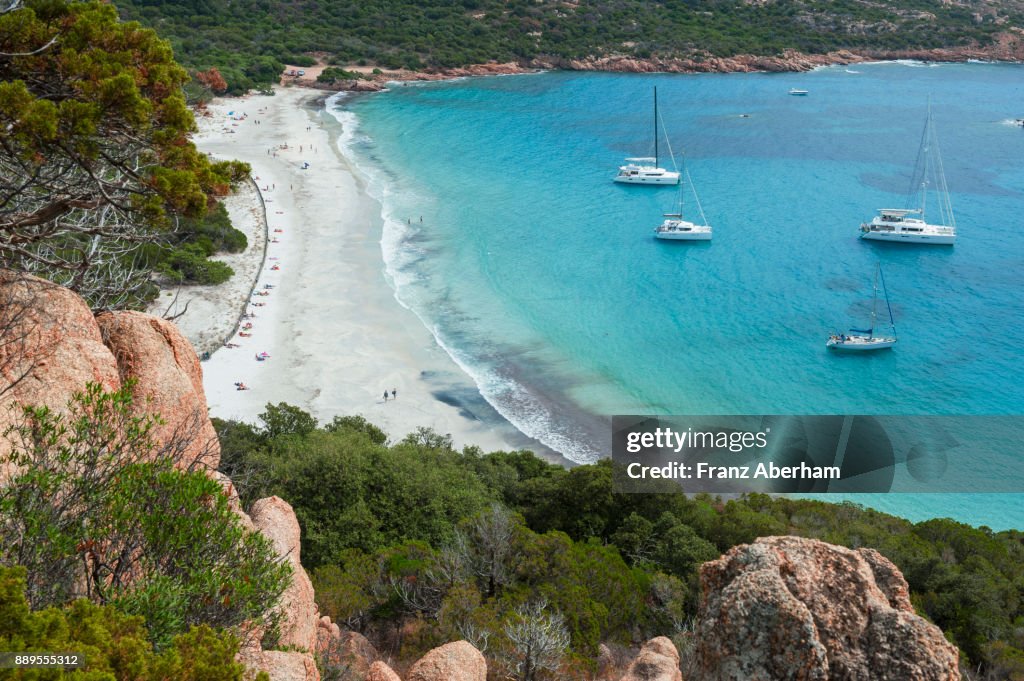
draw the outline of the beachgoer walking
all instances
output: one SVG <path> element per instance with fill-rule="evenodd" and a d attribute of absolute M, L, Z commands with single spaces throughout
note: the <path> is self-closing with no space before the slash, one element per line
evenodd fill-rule
<path fill-rule="evenodd" d="M 392 399 L 396 399 L 397 397 L 397 389 L 395 388 L 393 388 L 391 392 L 392 398 Z"/>
<path fill-rule="evenodd" d="M 383 394 L 383 398 L 385 403 L 387 402 L 388 398 L 388 392 L 386 389 Z"/>

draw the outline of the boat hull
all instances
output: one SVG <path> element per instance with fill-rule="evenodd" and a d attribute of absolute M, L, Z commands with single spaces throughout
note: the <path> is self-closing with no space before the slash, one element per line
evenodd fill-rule
<path fill-rule="evenodd" d="M 630 176 L 615 176 L 614 181 L 619 183 L 651 185 L 677 185 L 679 182 L 679 173 L 668 173 L 658 176 L 628 175 Z"/>
<path fill-rule="evenodd" d="M 899 243 L 907 243 L 941 245 L 955 245 L 955 235 L 940 235 L 918 234 L 894 232 L 882 232 L 864 231 L 861 236 L 862 239 L 880 241 Z"/>
<path fill-rule="evenodd" d="M 842 352 L 866 352 L 890 349 L 897 343 L 896 338 L 870 338 L 854 337 L 846 340 L 836 339 L 829 339 L 826 343 L 826 347 L 831 350 Z"/>
<path fill-rule="evenodd" d="M 665 231 L 655 230 L 655 238 L 665 240 L 696 241 L 710 241 L 712 238 L 712 234 L 710 231 L 704 232 L 693 232 Z"/>

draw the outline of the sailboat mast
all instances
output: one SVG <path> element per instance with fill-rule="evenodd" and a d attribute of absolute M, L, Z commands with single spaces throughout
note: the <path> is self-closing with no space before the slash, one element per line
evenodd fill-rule
<path fill-rule="evenodd" d="M 930 100 L 929 96 L 928 104 L 928 108 L 924 138 L 926 147 L 923 149 L 924 157 L 924 162 L 921 191 L 921 219 L 926 220 L 925 216 L 927 204 L 928 185 L 932 171 L 930 161 L 932 138 L 932 118 Z"/>
<path fill-rule="evenodd" d="M 877 299 L 878 281 L 880 270 L 880 262 L 877 267 L 873 287 L 873 302 L 871 320 L 870 331 L 869 333 L 873 335 L 876 323 L 877 311 Z"/>
<path fill-rule="evenodd" d="M 657 96 L 657 88 L 654 86 L 654 131 L 655 167 L 659 167 L 658 162 L 658 119 Z"/>
<path fill-rule="evenodd" d="M 878 267 L 878 273 L 881 279 L 883 290 L 885 297 L 887 308 L 890 318 L 890 325 L 894 336 L 897 336 L 896 332 L 893 315 L 887 292 L 887 288 L 884 279 L 884 275 L 881 270 L 879 262 Z"/>

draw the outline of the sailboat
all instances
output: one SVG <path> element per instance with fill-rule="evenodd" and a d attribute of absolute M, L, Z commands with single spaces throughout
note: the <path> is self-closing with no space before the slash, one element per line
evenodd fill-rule
<path fill-rule="evenodd" d="M 885 286 L 884 277 L 879 263 L 876 270 L 873 287 L 873 300 L 870 326 L 866 329 L 850 329 L 848 333 L 833 332 L 829 337 L 826 343 L 826 347 L 833 350 L 858 352 L 879 350 L 892 348 L 898 342 L 891 308 Z M 889 315 L 889 322 L 892 336 L 876 336 L 878 286 L 880 280 L 881 282 L 887 310 Z"/>
<path fill-rule="evenodd" d="M 953 245 L 956 237 L 956 226 L 929 103 L 928 113 L 907 202 L 909 206 L 917 195 L 917 207 L 900 209 L 884 208 L 870 221 L 861 225 L 861 238 L 880 241 L 945 245 Z M 925 219 L 928 197 L 933 191 L 937 196 L 937 208 L 940 218 L 939 224 L 928 224 Z"/>
<path fill-rule="evenodd" d="M 626 164 L 619 167 L 619 173 L 614 177 L 615 182 L 652 185 L 675 185 L 679 183 L 680 173 L 659 167 L 658 143 L 659 139 L 659 120 L 657 102 L 657 88 L 654 87 L 654 157 L 637 157 L 625 159 Z"/>
<path fill-rule="evenodd" d="M 655 230 L 655 238 L 670 240 L 709 241 L 712 237 L 712 228 L 708 224 L 684 160 L 685 182 L 680 183 L 677 213 L 664 213 L 665 220 Z M 699 224 L 683 219 L 682 209 L 683 205 L 684 188 L 687 184 L 691 190 L 703 224 Z"/>

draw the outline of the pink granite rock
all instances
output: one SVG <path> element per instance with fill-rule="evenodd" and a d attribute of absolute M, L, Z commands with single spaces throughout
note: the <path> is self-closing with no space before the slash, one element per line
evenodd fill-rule
<path fill-rule="evenodd" d="M 186 467 L 197 461 L 206 468 L 215 469 L 219 463 L 220 447 L 208 415 L 199 359 L 191 345 L 173 323 L 141 312 L 120 311 L 102 313 L 96 317 L 103 338 L 116 360 L 122 382 L 132 379 L 136 381 L 133 393 L 138 413 L 158 413 L 166 424 L 157 427 L 156 436 L 161 441 L 183 439 L 184 443 L 177 455 Z"/>
<path fill-rule="evenodd" d="M 365 681 L 401 681 L 400 677 L 387 665 L 381 661 L 377 661 L 371 665 L 366 676 Z"/>
<path fill-rule="evenodd" d="M 665 636 L 652 639 L 643 645 L 639 654 L 631 663 L 620 681 L 683 681 L 679 666 L 680 657 L 676 648 L 672 641 Z"/>
<path fill-rule="evenodd" d="M 281 607 L 283 618 L 280 626 L 281 632 L 279 646 L 290 646 L 313 653 L 317 646 L 317 627 L 319 619 L 312 584 L 300 562 L 300 528 L 292 507 L 279 497 L 274 496 L 254 502 L 249 515 L 254 527 L 270 539 L 277 554 L 287 559 L 293 568 L 292 583 L 282 596 Z"/>
<path fill-rule="evenodd" d="M 407 681 L 486 681 L 487 667 L 485 659 L 479 651 L 466 641 L 458 641 L 443 645 L 430 651 L 414 664 L 407 676 Z"/>
<path fill-rule="evenodd" d="M 704 564 L 701 569 L 702 597 L 696 634 L 696 679 L 703 681 L 736 681 L 752 679 L 827 681 L 831 679 L 871 679 L 875 681 L 952 681 L 960 679 L 958 653 L 937 627 L 915 614 L 910 604 L 906 582 L 894 565 L 874 550 L 852 550 L 814 540 L 794 537 L 764 537 L 751 544 L 734 547 L 720 559 Z"/>

